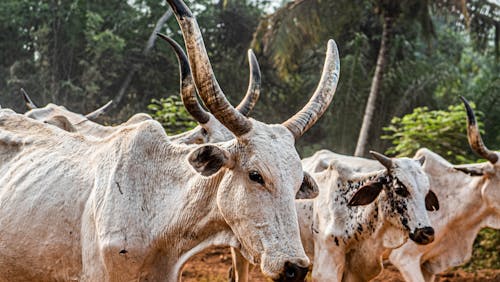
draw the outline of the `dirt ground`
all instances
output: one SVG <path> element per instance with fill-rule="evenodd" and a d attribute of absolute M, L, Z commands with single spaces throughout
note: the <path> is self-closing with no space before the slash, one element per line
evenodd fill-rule
<path fill-rule="evenodd" d="M 193 257 L 184 267 L 182 279 L 183 282 L 218 282 L 227 281 L 228 274 L 228 270 L 231 264 L 231 258 L 229 248 L 212 248 Z M 500 282 L 500 270 L 482 270 L 476 273 L 469 273 L 461 270 L 457 270 L 440 275 L 436 281 L 443 282 L 463 282 L 467 281 L 480 282 Z M 390 266 L 372 281 L 381 282 L 404 282 L 398 271 L 394 267 Z M 251 281 L 260 282 L 267 282 L 272 280 L 264 278 L 256 266 L 250 273 Z"/>

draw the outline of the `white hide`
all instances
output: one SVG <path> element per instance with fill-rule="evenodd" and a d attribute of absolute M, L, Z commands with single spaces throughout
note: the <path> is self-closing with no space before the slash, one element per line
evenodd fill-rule
<path fill-rule="evenodd" d="M 149 115 L 142 113 L 134 115 L 126 122 L 117 126 L 104 126 L 88 119 L 83 115 L 67 110 L 65 107 L 52 104 L 48 104 L 47 106 L 30 110 L 25 115 L 36 120 L 51 124 L 61 128 L 67 131 L 76 131 L 85 136 L 97 138 L 103 138 L 117 131 L 123 126 L 127 126 L 147 120 L 153 119 Z M 229 140 L 235 138 L 233 134 L 216 119 L 212 114 L 207 112 L 206 114 L 210 117 L 207 123 L 199 125 L 193 129 L 177 135 L 169 136 L 172 141 L 187 144 L 199 144 L 220 142 Z M 58 119 L 61 116 L 67 119 L 70 126 L 75 130 L 68 130 L 67 124 L 61 124 Z"/>
<path fill-rule="evenodd" d="M 303 173 L 299 157 L 294 147 L 294 139 L 289 130 L 280 125 L 267 125 L 251 119 L 253 129 L 245 135 L 227 142 L 211 145 L 183 145 L 170 142 L 159 122 L 148 120 L 124 127 L 102 140 L 90 140 L 80 134 L 68 132 L 2 109 L 0 113 L 0 184 L 0 281 L 177 281 L 182 266 L 191 255 L 213 245 L 229 245 L 240 249 L 243 254 L 254 263 L 260 263 L 262 271 L 269 277 L 276 278 L 282 272 L 285 260 L 306 268 L 309 262 L 300 242 L 294 199 L 302 181 Z M 224 155 L 224 166 L 210 177 L 200 176 L 187 161 L 194 153 L 207 146 Z M 259 171 L 265 181 L 265 185 L 253 182 L 247 177 L 250 170 Z"/>
<path fill-rule="evenodd" d="M 440 200 L 440 208 L 437 212 L 429 213 L 430 219 L 435 230 L 435 241 L 427 245 L 418 245 L 409 241 L 400 248 L 393 250 L 389 257 L 391 261 L 402 273 L 406 281 L 433 281 L 435 275 L 448 269 L 465 263 L 471 258 L 473 242 L 479 230 L 485 227 L 500 229 L 500 162 L 493 164 L 489 163 L 466 165 L 460 167 L 480 168 L 484 172 L 484 176 L 472 176 L 458 170 L 451 164 L 437 154 L 427 149 L 421 149 L 417 152 L 416 157 L 425 156 L 424 170 L 429 177 L 431 188 Z"/>

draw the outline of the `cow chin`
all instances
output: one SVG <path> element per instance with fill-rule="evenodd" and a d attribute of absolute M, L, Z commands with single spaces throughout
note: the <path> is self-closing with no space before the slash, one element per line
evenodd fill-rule
<path fill-rule="evenodd" d="M 266 254 L 263 254 L 261 262 L 261 269 L 263 274 L 273 279 L 273 281 L 288 282 L 293 282 L 304 281 L 309 269 L 308 268 L 310 263 L 307 257 L 302 258 L 298 257 L 293 258 L 287 257 L 271 257 Z"/>

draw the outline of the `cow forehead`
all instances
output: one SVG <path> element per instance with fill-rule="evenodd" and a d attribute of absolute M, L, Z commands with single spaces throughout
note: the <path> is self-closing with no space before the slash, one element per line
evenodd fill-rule
<path fill-rule="evenodd" d="M 254 121 L 252 130 L 246 134 L 238 138 L 239 145 L 243 150 L 245 155 L 242 160 L 245 164 L 257 166 L 265 171 L 272 171 L 273 177 L 280 176 L 284 178 L 289 177 L 294 181 L 302 179 L 303 173 L 300 158 L 295 148 L 295 143 L 293 135 L 283 125 L 269 125 Z M 294 173 L 299 171 L 301 173 Z"/>
<path fill-rule="evenodd" d="M 419 192 L 424 192 L 426 193 L 429 189 L 429 181 L 423 169 L 420 164 L 416 160 L 408 158 L 399 158 L 397 159 L 393 159 L 394 167 L 392 171 L 393 175 L 406 185 L 408 189 L 412 189 Z"/>

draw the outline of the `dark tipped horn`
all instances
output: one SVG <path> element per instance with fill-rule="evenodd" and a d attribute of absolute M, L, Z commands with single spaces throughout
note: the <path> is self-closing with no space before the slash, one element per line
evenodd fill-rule
<path fill-rule="evenodd" d="M 29 110 L 39 108 L 36 105 L 30 98 L 26 91 L 22 88 L 20 90 L 21 92 L 26 105 Z"/>
<path fill-rule="evenodd" d="M 389 170 L 392 168 L 392 159 L 382 154 L 375 151 L 370 151 L 370 154 L 385 167 Z"/>
<path fill-rule="evenodd" d="M 254 53 L 250 48 L 248 51 L 248 56 L 250 72 L 250 77 L 247 92 L 244 98 L 236 108 L 239 112 L 246 116 L 248 116 L 253 109 L 260 96 L 261 84 L 261 74 L 259 65 Z"/>
<path fill-rule="evenodd" d="M 104 105 L 90 113 L 86 114 L 85 117 L 89 120 L 94 121 L 100 116 L 106 113 L 110 108 L 110 106 L 113 102 L 113 100 L 110 100 Z"/>
<path fill-rule="evenodd" d="M 181 98 L 186 109 L 200 124 L 204 124 L 208 122 L 210 118 L 210 116 L 203 108 L 198 101 L 196 94 L 196 89 L 194 84 L 188 59 L 181 46 L 175 41 L 169 37 L 161 33 L 157 33 L 158 36 L 166 41 L 173 49 L 176 55 L 179 64 L 180 76 Z"/>
<path fill-rule="evenodd" d="M 240 136 L 250 131 L 252 127 L 252 123 L 229 103 L 226 98 L 216 79 L 206 51 L 201 32 L 196 20 L 189 9 L 182 0 L 169 0 L 167 1 L 172 8 L 182 31 L 195 84 L 199 94 L 204 103 L 213 115 L 236 136 Z"/>
<path fill-rule="evenodd" d="M 335 93 L 339 77 L 340 67 L 339 53 L 335 41 L 330 39 L 328 42 L 327 52 L 322 74 L 320 81 L 313 95 L 309 101 L 299 112 L 283 123 L 283 125 L 289 129 L 295 137 L 296 139 L 313 126 L 326 110 L 332 100 Z"/>
<path fill-rule="evenodd" d="M 463 102 L 466 109 L 467 117 L 467 125 L 468 141 L 471 148 L 476 154 L 486 159 L 493 164 L 497 162 L 499 157 L 495 152 L 489 150 L 485 145 L 482 139 L 476 120 L 475 115 L 467 100 L 462 96 L 460 98 Z"/>

